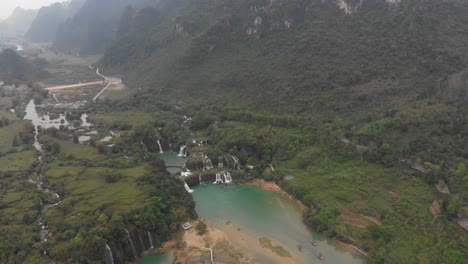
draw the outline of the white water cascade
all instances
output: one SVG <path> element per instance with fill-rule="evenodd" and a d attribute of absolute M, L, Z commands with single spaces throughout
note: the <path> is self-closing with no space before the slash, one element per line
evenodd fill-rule
<path fill-rule="evenodd" d="M 240 169 L 240 165 L 239 160 L 236 156 L 232 155 L 231 156 L 234 161 L 234 168 L 236 169 Z"/>
<path fill-rule="evenodd" d="M 224 167 L 223 158 L 224 157 L 220 156 L 218 158 L 218 168 L 223 168 Z"/>
<path fill-rule="evenodd" d="M 138 237 L 140 242 L 141 248 L 145 249 L 145 245 L 141 234 L 142 233 L 138 232 Z"/>
<path fill-rule="evenodd" d="M 125 228 L 124 229 L 127 235 L 127 237 L 130 243 L 133 255 L 136 260 L 138 258 L 137 255 L 135 247 L 133 242 L 130 236 L 130 235 L 129 231 Z"/>
<path fill-rule="evenodd" d="M 143 141 L 141 140 L 140 139 L 140 143 L 142 146 L 143 150 L 147 153 L 148 151 L 147 147 Z"/>
<path fill-rule="evenodd" d="M 150 231 L 147 231 L 148 236 L 150 244 L 150 248 L 153 249 L 154 249 L 154 246 Z"/>
<path fill-rule="evenodd" d="M 106 264 L 114 264 L 114 262 L 112 252 L 108 244 L 106 244 Z"/>
<path fill-rule="evenodd" d="M 213 169 L 215 167 L 213 167 L 211 159 L 209 159 L 207 155 L 204 155 L 204 169 L 207 170 Z"/>
<path fill-rule="evenodd" d="M 161 144 L 159 138 L 157 141 L 158 147 L 159 145 L 160 154 L 163 154 L 164 152 Z"/>
<path fill-rule="evenodd" d="M 272 164 L 270 163 L 269 165 L 272 171 L 274 172 L 275 170 Z"/>
<path fill-rule="evenodd" d="M 225 179 L 225 183 L 227 184 L 232 183 L 232 178 L 230 173 L 228 172 L 223 172 L 224 177 Z"/>
<path fill-rule="evenodd" d="M 180 149 L 178 156 L 181 157 L 186 157 L 187 155 L 187 151 L 186 153 L 187 147 L 186 145 L 182 145 L 181 144 Z"/>
<path fill-rule="evenodd" d="M 190 126 L 192 119 L 192 118 L 186 116 L 182 117 L 184 118 L 184 122 L 183 120 L 182 125 L 183 128 L 187 128 L 187 130 Z"/>
<path fill-rule="evenodd" d="M 221 173 L 216 173 L 216 178 L 215 182 L 212 183 L 215 184 L 220 184 L 218 183 L 222 184 L 224 183 L 221 176 Z"/>
<path fill-rule="evenodd" d="M 187 183 L 184 182 L 184 186 L 187 192 L 189 193 L 193 193 L 195 191 L 191 189 L 190 188 Z"/>
<path fill-rule="evenodd" d="M 199 184 L 202 184 L 202 181 L 201 174 L 199 174 Z"/>

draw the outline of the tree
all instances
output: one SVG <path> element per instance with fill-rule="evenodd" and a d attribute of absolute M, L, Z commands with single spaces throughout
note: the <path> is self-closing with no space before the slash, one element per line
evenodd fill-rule
<path fill-rule="evenodd" d="M 79 138 L 77 134 L 73 134 L 73 141 L 75 144 L 79 144 L 80 142 L 79 143 Z"/>
<path fill-rule="evenodd" d="M 202 221 L 200 221 L 196 226 L 195 228 L 197 232 L 197 234 L 201 236 L 202 235 L 204 235 L 207 231 L 207 225 Z"/>
<path fill-rule="evenodd" d="M 59 154 L 60 152 L 60 144 L 56 142 L 55 141 L 52 145 L 52 153 L 55 154 Z"/>
<path fill-rule="evenodd" d="M 99 153 L 104 154 L 106 153 L 106 146 L 102 143 L 96 143 L 96 147 Z"/>
<path fill-rule="evenodd" d="M 15 135 L 13 139 L 12 145 L 14 146 L 12 147 L 17 147 L 18 145 L 18 137 Z"/>
<path fill-rule="evenodd" d="M 447 208 L 447 212 L 448 212 L 450 216 L 455 217 L 457 217 L 458 212 L 461 206 L 461 203 L 459 195 L 453 195 L 453 197 L 451 199 Z"/>

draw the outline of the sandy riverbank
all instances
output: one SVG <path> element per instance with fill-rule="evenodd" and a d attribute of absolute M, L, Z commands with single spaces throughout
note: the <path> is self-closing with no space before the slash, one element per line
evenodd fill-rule
<path fill-rule="evenodd" d="M 255 180 L 249 183 L 250 184 L 258 186 L 266 190 L 278 193 L 282 196 L 286 198 L 295 202 L 299 207 L 302 213 L 307 207 L 302 203 L 302 202 L 295 198 L 294 197 L 283 190 L 274 182 L 264 181 L 266 180 L 260 179 L 255 179 Z"/>
<path fill-rule="evenodd" d="M 271 263 L 278 263 L 291 264 L 298 263 L 292 258 L 279 256 L 270 250 L 261 246 L 256 236 L 240 229 L 236 224 L 229 221 L 222 228 L 223 230 L 218 229 L 215 225 L 204 219 L 201 218 L 190 223 L 195 226 L 201 221 L 207 225 L 207 232 L 203 235 L 199 236 L 194 228 L 180 232 L 173 237 L 173 239 L 164 244 L 161 252 L 172 252 L 174 260 L 183 263 L 196 264 L 211 263 L 211 256 L 210 249 L 213 250 L 214 263 L 233 263 L 256 264 L 265 263 L 264 261 Z"/>

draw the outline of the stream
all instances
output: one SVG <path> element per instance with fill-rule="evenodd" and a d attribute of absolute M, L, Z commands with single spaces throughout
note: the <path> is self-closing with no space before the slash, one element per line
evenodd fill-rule
<path fill-rule="evenodd" d="M 40 216 L 36 223 L 41 227 L 40 238 L 42 242 L 46 242 L 48 238 L 52 235 L 48 230 L 43 218 L 47 210 L 60 204 L 62 199 L 59 194 L 48 188 L 44 187 L 42 171 L 44 164 L 44 155 L 42 147 L 38 139 L 39 133 L 39 128 L 45 129 L 53 127 L 58 129 L 62 126 L 66 126 L 73 128 L 66 118 L 64 114 L 60 114 L 57 119 L 51 119 L 50 115 L 40 115 L 37 111 L 35 102 L 31 99 L 27 106 L 26 105 L 24 120 L 29 120 L 32 122 L 34 129 L 34 141 L 33 145 L 38 154 L 39 167 L 34 178 L 30 177 L 29 182 L 37 186 L 38 190 L 39 190 L 48 196 L 53 197 L 56 203 L 45 203 L 41 200 Z M 92 125 L 86 121 L 87 115 L 83 114 L 81 118 L 82 122 L 82 127 L 89 127 Z"/>

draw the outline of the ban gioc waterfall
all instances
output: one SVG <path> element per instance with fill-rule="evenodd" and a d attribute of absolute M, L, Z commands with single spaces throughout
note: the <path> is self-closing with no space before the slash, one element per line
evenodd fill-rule
<path fill-rule="evenodd" d="M 364 0 L 360 1 L 326 0 L 216 0 L 107 0 L 33 1 L 1 1 L 0 6 L 0 256 L 0 263 L 423 263 L 465 263 L 468 256 L 467 100 L 468 78 L 468 2 L 463 0 Z"/>

